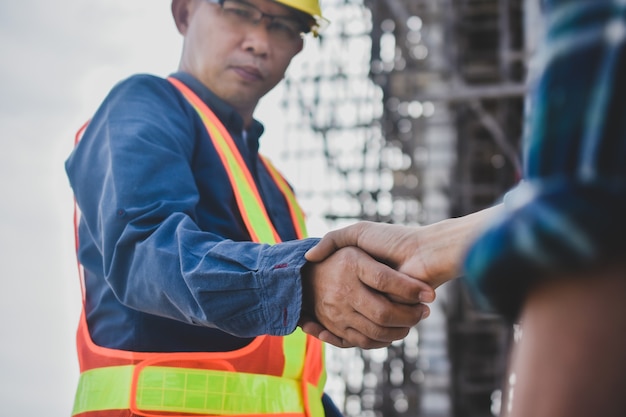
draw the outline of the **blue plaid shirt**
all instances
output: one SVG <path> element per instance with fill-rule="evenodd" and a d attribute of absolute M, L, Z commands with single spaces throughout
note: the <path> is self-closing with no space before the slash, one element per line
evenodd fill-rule
<path fill-rule="evenodd" d="M 526 293 L 534 285 L 552 275 L 593 265 L 623 254 L 626 243 L 626 0 L 548 0 L 543 3 L 546 19 L 545 39 L 537 56 L 537 77 L 532 77 L 524 142 L 524 181 L 504 198 L 504 214 L 491 224 L 470 250 L 465 263 L 467 280 L 482 304 L 495 309 L 510 319 L 515 319 L 519 313 Z"/>

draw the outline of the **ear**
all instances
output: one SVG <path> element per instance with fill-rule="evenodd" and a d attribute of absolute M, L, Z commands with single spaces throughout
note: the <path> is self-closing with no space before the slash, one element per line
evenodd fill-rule
<path fill-rule="evenodd" d="M 192 0 L 172 0 L 171 9 L 172 14 L 177 28 L 180 34 L 185 35 L 188 29 L 191 12 Z"/>

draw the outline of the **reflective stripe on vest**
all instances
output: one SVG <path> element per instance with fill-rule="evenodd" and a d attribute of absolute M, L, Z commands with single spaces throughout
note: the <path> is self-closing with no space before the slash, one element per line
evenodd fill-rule
<path fill-rule="evenodd" d="M 230 134 L 218 118 L 202 100 L 190 89 L 176 78 L 167 78 L 183 95 L 196 111 L 203 122 L 226 170 L 234 192 L 238 206 L 252 241 L 273 244 L 277 243 L 281 240 L 272 223 L 251 174 Z M 300 239 L 306 237 L 306 229 L 303 212 L 297 201 L 293 192 L 287 183 L 269 160 L 261 156 L 263 162 L 285 198 L 289 208 L 297 235 Z"/>
<path fill-rule="evenodd" d="M 89 391 L 82 393 L 84 398 L 98 397 L 104 403 L 98 404 L 94 399 L 89 404 L 75 405 L 74 414 L 109 408 L 149 410 L 157 412 L 172 412 L 209 415 L 266 414 L 301 414 L 304 408 L 299 381 L 274 376 L 238 373 L 187 368 L 163 367 L 147 367 L 139 371 L 135 396 L 130 393 L 131 382 L 139 367 L 132 365 L 127 366 L 99 368 L 83 373 L 84 382 L 81 388 Z M 112 388 L 111 398 L 118 403 L 113 403 L 101 395 L 100 388 L 103 383 Z M 130 398 L 137 399 L 134 405 L 130 403 Z"/>
<path fill-rule="evenodd" d="M 178 356 L 195 358 L 197 354 L 139 353 L 97 347 L 91 341 L 83 311 L 78 343 L 84 345 L 86 354 L 121 359 L 123 365 L 113 366 L 82 367 L 72 415 L 109 410 L 129 410 L 138 415 L 157 416 L 159 412 L 170 413 L 259 416 L 266 415 L 324 417 L 324 412 L 321 398 L 326 378 L 323 343 L 303 333 L 299 328 L 289 336 L 281 337 L 284 360 L 282 375 L 273 375 L 167 365 L 161 367 L 164 357 Z M 229 133 L 208 107 L 190 90 L 177 80 L 169 78 L 196 110 L 203 122 L 226 170 L 242 217 L 253 241 L 272 244 L 280 242 L 280 238 L 271 222 L 252 177 Z M 298 238 L 306 237 L 304 216 L 289 185 L 268 160 L 260 158 L 283 194 L 287 203 Z M 248 347 L 262 343 L 275 336 L 259 336 Z M 218 358 L 217 362 L 228 364 L 228 359 L 223 360 Z M 226 357 L 235 352 L 225 352 Z"/>
<path fill-rule="evenodd" d="M 110 409 L 129 409 L 135 412 L 143 410 L 197 414 L 229 415 L 246 414 L 283 414 L 302 415 L 304 410 L 302 388 L 299 383 L 300 375 L 292 375 L 293 369 L 301 369 L 296 365 L 303 360 L 306 334 L 297 332 L 289 337 L 284 338 L 286 362 L 292 365 L 286 366 L 282 376 L 262 375 L 228 371 L 144 365 L 128 365 L 97 368 L 81 373 L 77 394 L 72 415 L 88 412 Z"/>
<path fill-rule="evenodd" d="M 294 220 L 294 226 L 298 239 L 304 239 L 307 235 L 305 217 L 301 208 L 295 197 L 295 196 L 291 188 L 283 177 L 274 166 L 269 159 L 261 156 L 261 159 L 285 197 L 287 201 L 292 219 Z"/>
<path fill-rule="evenodd" d="M 226 170 L 235 195 L 239 210 L 249 233 L 252 241 L 273 244 L 279 242 L 280 238 L 269 218 L 255 183 L 244 161 L 231 136 L 221 122 L 201 99 L 180 81 L 170 77 L 168 80 L 175 85 L 196 111 L 203 122 Z"/>
<path fill-rule="evenodd" d="M 219 415 L 239 415 L 252 401 L 238 406 L 238 400 L 243 393 L 257 396 L 272 405 L 257 409 L 253 414 L 245 412 L 246 417 L 268 415 L 287 417 L 324 417 L 324 412 L 321 400 L 325 380 L 323 343 L 305 334 L 299 329 L 287 337 L 259 336 L 249 345 L 239 350 L 221 353 L 184 352 L 166 353 L 152 353 L 123 351 L 94 346 L 89 337 L 83 314 L 78 338 L 97 355 L 102 355 L 132 358 L 130 364 L 82 369 L 72 415 L 87 415 L 106 410 L 129 410 L 135 414 L 145 416 L 161 416 L 160 412 L 172 412 L 207 415 L 208 409 L 215 410 L 217 400 L 212 394 L 219 392 L 224 402 Z M 228 361 L 228 357 L 239 356 L 242 350 L 254 351 L 269 339 L 280 339 L 284 360 L 282 375 L 272 375 L 235 371 Z M 197 364 L 205 359 L 222 369 L 189 368 L 183 365 L 174 366 L 170 363 Z M 201 378 L 207 381 L 203 386 L 197 381 Z M 280 354 L 281 350 L 277 348 L 271 353 Z M 203 407 L 202 412 L 199 405 L 203 397 Z"/>

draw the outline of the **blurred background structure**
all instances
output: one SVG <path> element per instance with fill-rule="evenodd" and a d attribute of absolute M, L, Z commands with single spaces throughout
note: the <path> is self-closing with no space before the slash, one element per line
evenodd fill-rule
<path fill-rule="evenodd" d="M 282 103 L 287 125 L 280 157 L 296 163 L 287 176 L 294 182 L 305 207 L 313 207 L 332 229 L 359 220 L 368 220 L 417 225 L 463 215 L 492 205 L 521 178 L 520 143 L 522 134 L 525 84 L 529 60 L 540 26 L 536 0 L 330 0 L 325 3 L 325 13 L 334 19 L 314 49 L 304 64 L 290 68 Z M 512 331 L 496 316 L 481 312 L 475 308 L 461 279 L 441 287 L 431 317 L 419 325 L 409 337 L 387 349 L 371 351 L 329 349 L 329 390 L 349 417 L 480 417 L 496 415 L 500 407 L 500 388 L 505 379 L 506 355 Z"/>

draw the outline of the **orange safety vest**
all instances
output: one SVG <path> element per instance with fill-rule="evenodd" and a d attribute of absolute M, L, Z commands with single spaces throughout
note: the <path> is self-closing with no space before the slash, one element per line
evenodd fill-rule
<path fill-rule="evenodd" d="M 283 417 L 324 417 L 321 399 L 326 378 L 323 343 L 298 329 L 289 336 L 259 336 L 244 348 L 227 352 L 196 352 L 152 353 L 128 351 L 106 348 L 96 345 L 90 337 L 83 307 L 77 334 L 77 348 L 81 372 L 72 415 L 82 417 L 113 417 L 136 415 L 150 417 L 162 416 L 219 415 L 254 417 L 278 416 Z M 229 133 L 210 109 L 190 89 L 174 78 L 168 78 L 199 113 L 228 174 L 241 214 L 253 241 L 273 244 L 281 241 L 271 222 L 252 177 Z M 267 159 L 261 158 L 285 197 L 299 238 L 306 237 L 304 216 L 289 185 Z M 84 125 L 77 135 L 77 142 L 84 129 Z"/>

